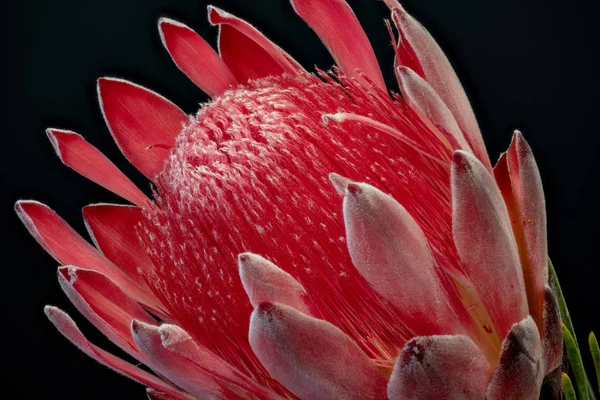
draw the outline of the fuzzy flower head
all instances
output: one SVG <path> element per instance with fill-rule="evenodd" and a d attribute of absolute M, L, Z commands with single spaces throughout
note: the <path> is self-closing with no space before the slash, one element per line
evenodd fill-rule
<path fill-rule="evenodd" d="M 64 335 L 92 358 L 146 385 L 151 399 L 538 399 L 544 378 L 560 365 L 562 353 L 561 321 L 553 289 L 548 286 L 545 203 L 539 173 L 530 149 L 519 132 L 493 169 L 469 102 L 449 62 L 428 32 L 393 0 L 387 0 L 396 31 L 388 22 L 396 56 L 395 69 L 401 96 L 387 89 L 371 46 L 355 15 L 343 0 L 292 0 L 293 8 L 319 36 L 338 65 L 331 71 L 310 73 L 247 22 L 210 6 L 208 19 L 219 28 L 219 53 L 188 27 L 168 19 L 159 20 L 161 39 L 177 66 L 213 99 L 191 117 L 157 93 L 120 79 L 101 78 L 98 83 L 100 104 L 110 132 L 125 156 L 155 185 L 151 201 L 104 156 L 75 132 L 51 129 L 47 133 L 63 163 L 129 201 L 134 205 L 94 204 L 82 210 L 94 247 L 49 208 L 34 201 L 17 202 L 16 211 L 37 241 L 63 266 L 58 269 L 59 284 L 81 313 L 127 354 L 156 373 L 151 374 L 89 343 L 68 315 L 52 306 L 45 313 Z"/>

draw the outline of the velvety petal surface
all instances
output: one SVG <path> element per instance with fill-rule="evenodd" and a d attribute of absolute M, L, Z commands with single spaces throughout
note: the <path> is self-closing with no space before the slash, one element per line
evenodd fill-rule
<path fill-rule="evenodd" d="M 492 373 L 492 368 L 475 343 L 465 336 L 458 335 L 454 336 L 430 336 L 413 338 L 405 345 L 397 359 L 393 372 L 388 385 L 388 400 L 455 400 L 459 399 L 470 400 L 481 400 L 485 398 L 486 388 Z"/>
<path fill-rule="evenodd" d="M 228 44 L 227 49 L 220 46 L 221 56 L 226 63 L 229 56 L 236 57 L 237 64 L 237 57 L 233 54 L 235 50 L 246 52 L 242 46 L 244 42 L 252 48 L 256 50 L 256 46 L 260 47 L 284 72 L 295 73 L 304 69 L 286 52 L 267 38 L 253 26 L 247 22 L 214 6 L 208 6 L 208 18 L 212 25 L 221 25 L 221 34 L 225 25 L 229 26 L 240 34 L 246 37 L 257 46 L 251 45 L 246 41 L 239 43 L 232 43 L 230 48 Z M 236 66 L 228 64 L 235 74 Z M 261 55 L 264 64 L 269 62 Z M 231 34 L 238 39 L 240 36 Z M 223 51 L 228 54 L 226 56 Z M 265 66 L 265 64 L 260 65 Z M 236 67 L 241 68 L 241 66 Z"/>
<path fill-rule="evenodd" d="M 159 22 L 159 30 L 163 44 L 180 70 L 201 89 L 210 96 L 214 97 L 233 87 L 237 86 L 237 81 L 230 70 L 217 53 L 203 38 L 186 25 L 168 18 L 161 18 Z"/>
<path fill-rule="evenodd" d="M 519 248 L 527 290 L 530 311 L 539 328 L 542 329 L 542 323 L 545 292 L 545 286 L 548 282 L 548 264 L 547 257 L 548 253 L 547 244 L 545 199 L 540 174 L 530 147 L 520 132 L 516 131 L 507 154 L 507 161 L 514 198 L 515 210 L 518 216 L 517 223 L 513 225 Z"/>
<path fill-rule="evenodd" d="M 504 340 L 502 346 L 500 361 L 488 386 L 486 399 L 491 400 L 539 400 L 541 384 L 544 378 L 544 367 L 542 346 L 538 329 L 533 319 L 529 316 L 513 326 Z"/>
<path fill-rule="evenodd" d="M 455 119 L 451 112 L 439 96 L 428 83 L 411 69 L 401 66 L 396 69 L 396 74 L 402 92 L 412 108 L 417 110 L 427 118 L 438 128 L 449 137 L 444 139 L 448 142 L 447 146 L 454 150 L 463 149 L 461 150 L 472 151 L 470 146 L 466 141 Z"/>
<path fill-rule="evenodd" d="M 251 302 L 254 307 L 263 302 L 278 303 L 290 306 L 308 315 L 319 316 L 318 312 L 312 304 L 303 286 L 288 273 L 284 271 L 274 264 L 260 256 L 250 253 L 242 253 L 238 258 L 238 262 L 240 273 L 240 277 L 245 290 Z"/>
<path fill-rule="evenodd" d="M 453 158 L 452 171 L 453 236 L 460 258 L 474 287 L 492 316 L 496 326 L 486 328 L 487 332 L 500 338 L 504 337 L 515 321 L 519 321 L 529 314 L 525 288 L 518 252 L 507 211 L 500 192 L 491 175 L 476 157 L 464 151 L 456 151 Z"/>
<path fill-rule="evenodd" d="M 329 51 L 340 68 L 348 75 L 361 79 L 356 70 L 362 71 L 375 85 L 384 90 L 386 89 L 378 62 L 368 38 L 352 10 L 344 0 L 291 0 L 292 5 L 299 16 L 315 31 Z"/>
<path fill-rule="evenodd" d="M 134 357 L 142 361 L 146 360 L 139 352 L 131 336 L 130 327 L 132 320 L 136 319 L 150 323 L 157 323 L 154 319 L 142 309 L 140 305 L 134 301 L 107 277 L 97 272 L 74 267 L 67 266 L 58 269 L 57 273 L 60 286 L 79 311 L 105 335 L 113 342 Z"/>
<path fill-rule="evenodd" d="M 134 320 L 131 326 L 131 330 L 133 338 L 138 347 L 146 356 L 149 360 L 149 365 L 158 373 L 179 387 L 199 398 L 219 400 L 223 398 L 224 394 L 224 389 L 216 380 L 206 372 L 199 368 L 189 360 L 167 349 L 163 346 L 158 326 Z"/>
<path fill-rule="evenodd" d="M 113 204 L 95 204 L 84 207 L 82 211 L 88 231 L 93 241 L 104 255 L 135 279 L 141 286 L 147 286 L 144 275 L 152 271 L 153 266 L 152 262 L 147 254 L 140 241 L 136 228 L 141 229 L 140 223 L 144 220 L 143 211 L 137 207 Z"/>
<path fill-rule="evenodd" d="M 44 310 L 47 317 L 64 336 L 83 352 L 100 363 L 144 385 L 149 386 L 176 399 L 183 400 L 192 398 L 168 383 L 151 374 L 105 351 L 89 342 L 80 331 L 73 320 L 63 311 L 52 306 L 46 306 Z"/>
<path fill-rule="evenodd" d="M 137 281 L 122 270 L 101 254 L 75 231 L 65 221 L 46 205 L 35 201 L 18 201 L 15 206 L 17 214 L 25 226 L 42 247 L 55 259 L 62 265 L 71 265 L 100 272 L 109 278 L 136 300 L 154 309 L 160 309 L 160 303 L 146 286 L 139 285 Z"/>
<path fill-rule="evenodd" d="M 561 365 L 562 361 L 563 348 L 562 323 L 559 306 L 555 292 L 546 284 L 545 290 L 545 294 L 543 318 L 544 327 L 542 340 L 543 352 L 543 356 L 546 375 Z"/>
<path fill-rule="evenodd" d="M 99 78 L 97 87 L 100 104 L 105 120 L 112 135 L 125 157 L 141 172 L 152 181 L 163 167 L 163 161 L 169 154 L 170 148 L 174 145 L 176 136 L 181 132 L 184 123 L 188 121 L 187 115 L 170 101 L 154 92 L 140 86 L 121 79 L 111 78 Z"/>
<path fill-rule="evenodd" d="M 401 41 L 406 41 L 404 45 L 416 58 L 423 73 L 423 77 L 435 91 L 449 108 L 475 154 L 487 169 L 491 171 L 491 166 L 479 127 L 467 96 L 452 66 L 439 46 L 424 27 L 404 10 L 396 0 L 386 0 L 387 5 L 391 6 L 393 19 L 401 35 Z"/>
<path fill-rule="evenodd" d="M 145 194 L 140 191 L 109 159 L 96 148 L 90 144 L 80 135 L 71 131 L 56 129 L 48 129 L 47 134 L 58 156 L 63 163 L 85 177 L 142 208 L 147 206 L 150 201 Z"/>
<path fill-rule="evenodd" d="M 369 359 L 351 339 L 336 327 L 324 321 L 306 315 L 288 306 L 262 302 L 252 313 L 249 336 L 250 344 L 256 355 L 272 376 L 299 397 L 305 399 L 386 399 L 386 381 Z"/>
<path fill-rule="evenodd" d="M 417 334 L 426 334 L 437 333 L 441 330 L 451 333 L 461 332 L 463 328 L 449 301 L 433 256 L 424 233 L 405 208 L 388 195 L 367 184 L 359 183 L 347 183 L 343 206 L 348 247 L 353 263 L 373 288 L 394 304 L 412 331 Z"/>

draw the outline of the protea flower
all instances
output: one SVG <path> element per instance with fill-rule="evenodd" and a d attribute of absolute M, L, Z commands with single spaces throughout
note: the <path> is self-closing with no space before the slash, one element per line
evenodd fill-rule
<path fill-rule="evenodd" d="M 343 0 L 292 0 L 293 8 L 319 36 L 338 64 L 331 72 L 306 72 L 294 59 L 248 23 L 218 9 L 209 7 L 209 20 L 219 28 L 219 54 L 188 27 L 168 19 L 159 20 L 161 39 L 177 66 L 213 99 L 191 117 L 157 93 L 120 79 L 102 78 L 97 82 L 100 105 L 110 131 L 126 158 L 155 184 L 151 200 L 94 147 L 74 132 L 50 128 L 47 133 L 60 159 L 74 170 L 126 199 L 134 205 L 94 204 L 82 210 L 94 247 L 48 207 L 34 201 L 18 201 L 16 211 L 37 241 L 63 266 L 58 269 L 59 284 L 80 312 L 126 353 L 156 373 L 152 374 L 89 343 L 66 313 L 48 305 L 46 314 L 65 336 L 89 356 L 147 386 L 151 399 L 212 399 L 538 399 L 544 378 L 558 391 L 562 350 L 561 317 L 548 277 L 545 204 L 539 172 L 527 142 L 517 131 L 509 148 L 492 167 L 468 99 L 446 57 L 427 31 L 393 0 L 387 1 L 397 33 L 389 25 L 396 56 L 395 69 L 401 96 L 387 89 L 370 43 L 353 12 Z"/>

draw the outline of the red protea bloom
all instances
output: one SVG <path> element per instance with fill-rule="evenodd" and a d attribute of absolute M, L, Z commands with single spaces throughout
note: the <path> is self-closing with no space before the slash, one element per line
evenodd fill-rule
<path fill-rule="evenodd" d="M 353 12 L 343 0 L 291 0 L 296 12 L 316 31 L 333 56 L 339 69 L 311 74 L 249 24 L 216 8 L 209 8 L 209 20 L 220 27 L 219 55 L 190 28 L 168 19 L 160 20 L 161 39 L 178 67 L 213 99 L 191 117 L 161 96 L 124 80 L 103 77 L 98 83 L 100 103 L 110 132 L 126 157 L 155 184 L 154 201 L 147 198 L 109 160 L 76 133 L 51 128 L 47 133 L 63 163 L 136 205 L 98 204 L 83 208 L 84 218 L 96 248 L 86 242 L 49 208 L 34 201 L 18 201 L 16 211 L 35 238 L 62 266 L 58 271 L 59 282 L 72 302 L 96 327 L 131 356 L 154 371 L 155 376 L 100 349 L 87 341 L 68 315 L 52 306 L 45 313 L 63 334 L 90 356 L 149 387 L 150 398 L 456 399 L 538 399 L 543 378 L 559 366 L 561 359 L 561 322 L 554 294 L 548 285 L 545 206 L 539 173 L 528 145 L 519 132 L 493 169 L 469 103 L 449 62 L 428 33 L 393 0 L 387 0 L 399 37 L 394 42 L 398 83 L 403 96 L 388 93 L 372 49 Z"/>

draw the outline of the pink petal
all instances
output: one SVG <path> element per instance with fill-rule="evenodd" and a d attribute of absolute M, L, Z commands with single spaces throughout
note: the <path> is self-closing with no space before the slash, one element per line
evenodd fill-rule
<path fill-rule="evenodd" d="M 456 121 L 463 132 L 474 153 L 490 172 L 491 166 L 477 122 L 466 94 L 454 70 L 442 50 L 424 27 L 411 16 L 396 2 L 388 0 L 387 4 L 392 6 L 394 21 L 402 37 L 416 57 L 423 71 L 425 79 L 453 114 Z"/>
<path fill-rule="evenodd" d="M 159 374 L 191 394 L 204 399 L 221 399 L 223 394 L 223 389 L 219 383 L 211 376 L 196 366 L 189 360 L 165 348 L 162 344 L 161 336 L 159 332 L 159 327 L 139 321 L 133 320 L 131 327 L 132 335 L 138 347 L 146 356 L 149 360 L 150 366 Z"/>
<path fill-rule="evenodd" d="M 545 291 L 545 295 L 543 321 L 544 326 L 542 343 L 543 349 L 543 356 L 545 368 L 545 374 L 549 373 L 561 365 L 562 359 L 563 344 L 562 331 L 562 321 L 556 296 L 553 290 L 546 284 Z"/>
<path fill-rule="evenodd" d="M 274 302 L 290 306 L 308 315 L 321 316 L 312 304 L 303 286 L 288 273 L 284 271 L 274 264 L 265 259 L 260 256 L 250 253 L 239 254 L 238 261 L 241 281 L 252 305 L 255 307 L 262 302 Z"/>
<path fill-rule="evenodd" d="M 61 333 L 78 348 L 92 358 L 115 371 L 156 390 L 167 394 L 173 398 L 183 400 L 191 398 L 176 388 L 155 376 L 150 374 L 131 364 L 99 348 L 88 341 L 79 330 L 73 320 L 64 312 L 56 307 L 46 306 L 44 310 L 45 314 Z"/>
<path fill-rule="evenodd" d="M 496 327 L 488 327 L 486 331 L 500 338 L 504 337 L 515 321 L 519 321 L 528 314 L 526 294 L 517 248 L 506 208 L 499 190 L 492 177 L 478 159 L 469 153 L 459 150 L 454 153 L 452 171 L 453 238 L 463 265 L 472 283 L 495 322 Z"/>
<path fill-rule="evenodd" d="M 438 333 L 443 326 L 444 331 L 450 333 L 462 332 L 462 327 L 452 307 L 440 280 L 434 259 L 423 231 L 403 207 L 391 197 L 371 186 L 363 183 L 348 183 L 343 205 L 348 247 L 353 263 L 373 288 L 397 307 L 403 318 L 416 334 Z"/>
<path fill-rule="evenodd" d="M 221 25 L 220 27 L 218 40 L 219 52 L 224 62 L 231 70 L 236 79 L 242 84 L 252 79 L 257 79 L 273 75 L 282 75 L 286 70 L 278 64 L 262 47 L 251 39 L 230 25 Z"/>
<path fill-rule="evenodd" d="M 108 259 L 112 261 L 136 280 L 141 285 L 146 286 L 144 274 L 151 272 L 153 268 L 152 262 L 142 245 L 135 229 L 145 218 L 140 208 L 131 206 L 111 204 L 96 204 L 84 207 L 82 211 L 87 229 L 95 244 Z"/>
<path fill-rule="evenodd" d="M 292 5 L 299 16 L 315 31 L 329 51 L 340 68 L 347 75 L 362 79 L 356 71 L 358 69 L 362 72 L 377 86 L 383 90 L 387 90 L 375 55 L 368 38 L 352 10 L 344 0 L 291 0 Z"/>
<path fill-rule="evenodd" d="M 416 337 L 407 342 L 397 359 L 393 372 L 388 385 L 388 400 L 466 399 L 480 400 L 485 398 L 486 388 L 492 373 L 492 368 L 478 347 L 467 336 L 457 335 L 455 336 L 434 336 Z"/>
<path fill-rule="evenodd" d="M 405 67 L 397 67 L 396 74 L 400 88 L 404 97 L 408 102 L 411 108 L 421 113 L 433 123 L 438 128 L 449 137 L 440 138 L 449 147 L 453 150 L 462 149 L 468 151 L 472 151 L 450 110 L 428 83 L 412 70 Z"/>
<path fill-rule="evenodd" d="M 514 325 L 503 342 L 500 361 L 488 386 L 486 400 L 538 400 L 541 386 L 544 376 L 544 369 L 539 332 L 533 319 L 529 316 Z"/>
<path fill-rule="evenodd" d="M 159 30 L 163 44 L 180 70 L 201 89 L 211 97 L 217 97 L 227 90 L 238 85 L 232 73 L 216 52 L 201 36 L 185 25 L 176 21 L 162 17 L 159 21 Z"/>
<path fill-rule="evenodd" d="M 161 170 L 164 160 L 169 154 L 170 148 L 174 145 L 176 137 L 180 132 L 188 119 L 187 115 L 175 105 L 163 97 L 145 88 L 123 80 L 112 78 L 99 78 L 98 83 L 98 92 L 100 104 L 106 122 L 112 135 L 122 152 L 133 165 L 152 181 Z"/>
<path fill-rule="evenodd" d="M 386 399 L 386 381 L 371 361 L 349 337 L 336 327 L 329 323 L 306 315 L 288 306 L 269 303 L 262 303 L 252 312 L 249 335 L 250 344 L 254 352 L 270 374 L 300 398 L 315 400 L 324 399 Z"/>
<path fill-rule="evenodd" d="M 159 327 L 159 331 L 163 345 L 166 349 L 170 350 L 192 362 L 200 369 L 226 383 L 233 385 L 249 394 L 258 398 L 267 399 L 275 399 L 280 397 L 258 385 L 251 379 L 241 373 L 225 362 L 210 351 L 193 340 L 189 334 L 181 328 L 175 325 L 168 324 L 164 324 Z"/>
<path fill-rule="evenodd" d="M 20 219 L 32 235 L 49 254 L 61 264 L 66 265 L 72 265 L 99 272 L 107 276 L 136 300 L 154 309 L 159 308 L 158 301 L 146 286 L 141 286 L 131 277 L 126 274 L 102 255 L 76 232 L 60 217 L 46 205 L 33 201 L 20 201 L 15 204 L 15 209 Z"/>
<path fill-rule="evenodd" d="M 150 323 L 157 323 L 142 308 L 109 279 L 100 273 L 74 267 L 63 267 L 58 269 L 57 273 L 61 287 L 78 310 L 105 335 L 113 342 L 134 357 L 143 362 L 145 361 L 139 352 L 131 336 L 130 330 L 131 320 L 137 319 Z"/>
<path fill-rule="evenodd" d="M 537 324 L 539 329 L 542 329 L 543 304 L 545 295 L 545 286 L 548 281 L 546 218 L 545 201 L 541 179 L 538 168 L 530 148 L 520 132 L 516 131 L 507 154 L 507 161 L 514 198 L 518 223 L 513 226 L 519 247 L 525 282 L 527 289 L 530 312 Z"/>
<path fill-rule="evenodd" d="M 245 21 L 234 16 L 220 9 L 213 6 L 208 6 L 208 17 L 211 24 L 216 25 L 221 25 L 221 33 L 225 25 L 229 26 L 252 41 L 269 55 L 271 59 L 275 61 L 285 72 L 294 73 L 304 70 L 291 56 L 264 36 L 261 32 Z M 233 52 L 220 46 L 221 55 L 226 63 L 228 62 L 224 56 L 223 51 L 233 57 Z M 240 45 L 237 45 L 239 51 L 245 49 L 239 49 Z M 235 69 L 232 64 L 228 66 Z"/>
<path fill-rule="evenodd" d="M 71 131 L 56 129 L 48 129 L 46 132 L 58 156 L 63 163 L 85 177 L 118 195 L 141 207 L 145 207 L 151 202 L 113 163 L 96 148 L 88 143 L 81 135 Z"/>

